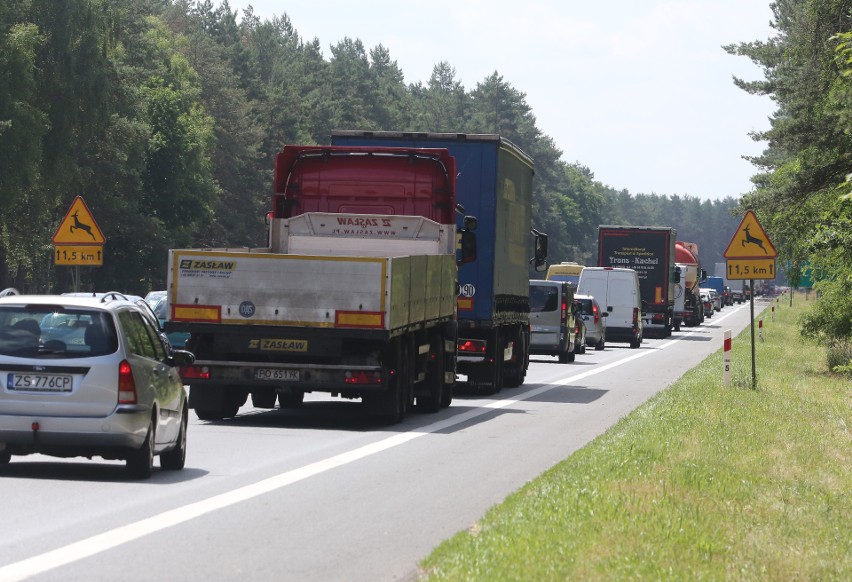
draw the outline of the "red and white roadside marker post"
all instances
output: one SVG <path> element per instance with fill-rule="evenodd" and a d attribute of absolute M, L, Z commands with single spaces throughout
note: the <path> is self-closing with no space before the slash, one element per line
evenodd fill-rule
<path fill-rule="evenodd" d="M 775 306 L 773 305 L 771 309 L 771 321 L 774 322 Z"/>
<path fill-rule="evenodd" d="M 724 331 L 724 346 L 723 350 L 724 356 L 724 372 L 723 376 L 725 385 L 729 386 L 731 382 L 731 370 L 732 366 L 731 361 L 731 349 L 732 345 L 731 334 L 732 333 L 730 329 Z"/>
<path fill-rule="evenodd" d="M 762 344 L 764 342 L 763 329 L 763 320 L 761 317 L 758 322 L 758 330 L 759 328 L 758 334 L 759 336 L 759 340 Z"/>

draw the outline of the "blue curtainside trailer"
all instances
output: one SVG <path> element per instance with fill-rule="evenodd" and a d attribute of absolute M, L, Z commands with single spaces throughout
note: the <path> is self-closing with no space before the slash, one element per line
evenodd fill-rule
<path fill-rule="evenodd" d="M 458 325 L 458 372 L 466 376 L 469 385 L 487 393 L 498 392 L 503 386 L 512 387 L 523 383 L 529 363 L 529 275 L 531 231 L 533 235 L 533 262 L 541 269 L 545 267 L 546 236 L 532 229 L 532 183 L 534 171 L 533 160 L 515 145 L 498 135 L 486 134 L 416 133 L 336 130 L 331 133 L 332 145 L 446 148 L 455 159 L 457 172 L 457 201 L 464 209 L 464 214 L 476 217 L 477 259 L 459 267 Z M 461 228 L 464 215 L 458 214 L 457 221 Z"/>

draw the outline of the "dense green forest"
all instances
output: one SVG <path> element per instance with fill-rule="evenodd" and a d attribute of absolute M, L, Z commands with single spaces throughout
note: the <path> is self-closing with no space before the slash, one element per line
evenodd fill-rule
<path fill-rule="evenodd" d="M 327 59 L 319 39 L 305 40 L 284 12 L 270 21 L 208 0 L 4 0 L 0 5 L 0 286 L 35 292 L 69 290 L 71 267 L 53 266 L 51 238 L 74 197 L 82 194 L 106 238 L 104 266 L 81 269 L 82 289 L 117 289 L 139 294 L 165 286 L 167 249 L 176 247 L 262 245 L 266 237 L 263 216 L 269 204 L 274 154 L 285 144 L 326 144 L 332 129 L 497 133 L 511 140 L 533 157 L 536 165 L 533 226 L 550 234 L 550 262 L 569 260 L 592 263 L 598 224 L 668 225 L 678 229 L 678 238 L 698 243 L 703 262 L 710 267 L 721 258 L 745 208 L 754 208 L 782 254 L 780 264 L 809 262 L 839 289 L 824 289 L 835 300 L 850 283 L 849 172 L 852 51 L 849 2 L 834 0 L 786 0 L 773 4 L 777 37 L 726 48 L 763 66 L 765 81 L 739 84 L 748 92 L 771 95 L 779 105 L 770 130 L 756 137 L 769 143 L 764 155 L 755 159 L 755 190 L 743 197 L 701 200 L 688 194 L 633 193 L 600 183 L 582 162 L 567 163 L 546 130 L 539 127 L 522 91 L 506 82 L 497 70 L 471 88 L 463 87 L 449 61 L 436 63 L 428 83 L 407 83 L 388 46 L 365 47 L 356 37 L 334 43 Z M 844 329 L 849 332 L 848 299 Z"/>

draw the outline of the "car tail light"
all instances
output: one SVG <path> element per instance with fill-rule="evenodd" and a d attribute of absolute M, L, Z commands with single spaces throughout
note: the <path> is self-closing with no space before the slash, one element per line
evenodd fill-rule
<path fill-rule="evenodd" d="M 137 404 L 137 394 L 132 369 L 127 360 L 123 360 L 119 365 L 118 392 L 118 404 Z"/>
<path fill-rule="evenodd" d="M 205 366 L 181 366 L 179 372 L 179 374 L 182 379 L 210 379 L 211 376 L 209 368 Z"/>
<path fill-rule="evenodd" d="M 639 308 L 635 307 L 633 309 L 633 325 L 637 327 L 639 320 Z"/>
<path fill-rule="evenodd" d="M 592 310 L 594 318 L 594 323 L 597 324 L 599 320 L 600 316 L 599 310 L 597 305 L 593 304 L 592 306 Z"/>
<path fill-rule="evenodd" d="M 563 295 L 561 306 L 561 318 L 563 322 L 567 321 L 567 303 L 564 296 Z"/>

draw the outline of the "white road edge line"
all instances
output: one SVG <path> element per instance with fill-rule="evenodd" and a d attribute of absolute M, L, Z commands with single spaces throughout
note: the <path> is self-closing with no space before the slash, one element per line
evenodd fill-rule
<path fill-rule="evenodd" d="M 479 408 L 436 422 L 418 430 L 398 434 L 369 445 L 268 478 L 261 481 L 153 516 L 5 566 L 0 567 L 0 581 L 11 582 L 23 580 L 100 553 L 110 549 L 223 508 L 257 497 L 327 471 L 334 469 L 401 445 L 416 439 L 468 421 L 496 409 L 501 409 L 553 389 L 553 385 L 567 385 L 606 371 L 667 348 L 679 341 L 696 333 L 694 331 L 664 343 L 654 350 L 644 350 L 618 361 L 518 394 L 515 398 L 496 401 Z M 711 323 L 715 324 L 740 310 L 738 309 Z"/>

